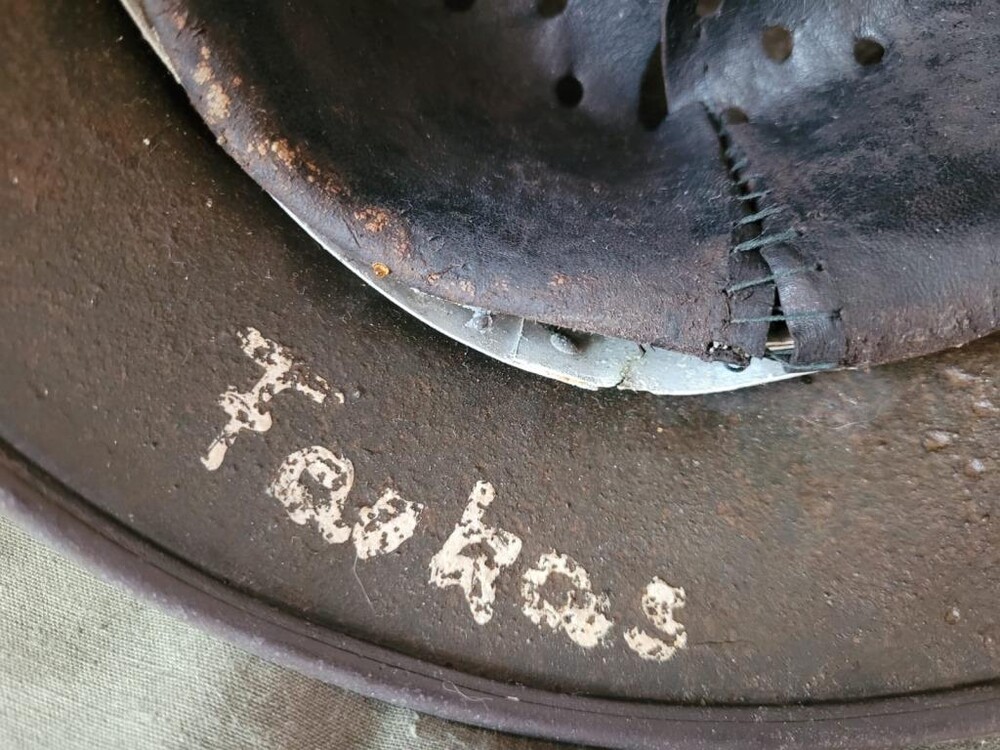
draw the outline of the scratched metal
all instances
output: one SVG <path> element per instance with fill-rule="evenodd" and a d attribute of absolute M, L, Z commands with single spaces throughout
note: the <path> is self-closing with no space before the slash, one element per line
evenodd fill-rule
<path fill-rule="evenodd" d="M 682 399 L 610 391 L 590 393 L 503 367 L 436 334 L 386 302 L 310 240 L 213 143 L 119 8 L 111 4 L 8 2 L 12 19 L 0 32 L 6 50 L 0 227 L 0 438 L 129 528 L 228 585 L 315 623 L 470 673 L 573 693 L 686 702 L 784 703 L 884 696 L 1000 679 L 1000 339 L 994 337 L 940 356 L 865 372 L 836 373 L 729 394 Z M 388 486 L 425 507 L 415 534 L 390 555 L 358 561 L 351 545 L 329 545 L 312 527 L 296 525 L 266 489 L 289 453 L 315 444 L 351 458 L 356 474 L 351 506 L 369 504 Z M 476 481 L 492 482 L 498 494 L 485 520 L 522 538 L 521 557 L 499 576 L 494 617 L 477 626 L 459 590 L 430 585 L 428 564 L 458 521 Z M 250 326 L 285 346 L 345 397 L 320 404 L 290 391 L 273 398 L 269 432 L 240 434 L 217 472 L 207 472 L 200 460 L 227 418 L 217 401 L 227 387 L 250 388 L 262 372 L 240 349 L 237 334 Z M 550 549 L 570 556 L 587 569 L 595 591 L 607 595 L 614 626 L 605 644 L 589 650 L 532 623 L 521 611 L 520 575 Z M 622 640 L 627 627 L 650 627 L 639 605 L 643 589 L 656 576 L 685 589 L 688 603 L 677 615 L 689 634 L 688 646 L 664 664 L 641 660 Z"/>

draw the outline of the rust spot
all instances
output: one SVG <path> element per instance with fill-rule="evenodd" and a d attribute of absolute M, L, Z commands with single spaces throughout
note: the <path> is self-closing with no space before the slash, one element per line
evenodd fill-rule
<path fill-rule="evenodd" d="M 311 184 L 316 184 L 320 171 L 316 164 L 310 160 L 306 160 L 302 163 L 307 172 L 306 181 Z"/>
<path fill-rule="evenodd" d="M 570 277 L 564 274 L 560 273 L 555 273 L 551 278 L 549 284 L 553 286 L 561 286 L 570 282 L 571 281 Z"/>
<path fill-rule="evenodd" d="M 209 121 L 213 123 L 226 119 L 229 115 L 230 98 L 219 83 L 213 82 L 208 88 L 205 98 L 206 104 L 206 116 Z"/>
<path fill-rule="evenodd" d="M 193 78 L 196 83 L 200 85 L 205 85 L 212 79 L 213 73 L 210 65 L 206 62 L 202 61 L 197 66 L 193 75 Z"/>
<path fill-rule="evenodd" d="M 239 76 L 234 76 L 231 82 L 234 87 L 238 87 L 242 85 L 242 78 Z"/>
<path fill-rule="evenodd" d="M 364 208 L 354 212 L 355 219 L 363 223 L 366 230 L 372 233 L 380 233 L 388 226 L 390 219 L 387 213 L 379 209 L 373 208 Z"/>
<path fill-rule="evenodd" d="M 178 31 L 182 31 L 186 28 L 187 22 L 187 12 L 174 12 L 171 17 L 174 26 Z"/>
<path fill-rule="evenodd" d="M 407 233 L 401 228 L 397 228 L 395 235 L 394 246 L 397 255 L 402 258 L 408 258 L 412 250 L 412 247 L 410 239 Z"/>
<path fill-rule="evenodd" d="M 323 190 L 329 195 L 334 198 L 338 198 L 342 195 L 348 192 L 345 186 L 341 185 L 334 177 L 327 177 L 323 183 Z"/>
<path fill-rule="evenodd" d="M 372 265 L 373 272 L 377 278 L 384 278 L 390 274 L 391 270 L 388 266 L 383 263 L 379 262 L 374 262 Z"/>
<path fill-rule="evenodd" d="M 285 166 L 290 169 L 294 169 L 296 161 L 296 155 L 294 150 L 286 139 L 276 139 L 271 141 L 270 145 L 270 149 Z"/>
<path fill-rule="evenodd" d="M 228 118 L 231 100 L 222 85 L 214 80 L 215 75 L 212 67 L 208 61 L 211 57 L 211 50 L 203 45 L 200 49 L 201 60 L 197 65 L 193 74 L 193 80 L 197 85 L 206 87 L 204 96 L 205 104 L 205 118 L 211 124 L 217 123 L 222 120 Z"/>

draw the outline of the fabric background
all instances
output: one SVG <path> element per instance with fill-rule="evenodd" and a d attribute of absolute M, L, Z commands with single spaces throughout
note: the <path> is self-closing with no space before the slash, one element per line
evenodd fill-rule
<path fill-rule="evenodd" d="M 0 750 L 199 748 L 253 750 L 384 750 L 399 748 L 418 750 L 554 750 L 566 746 L 503 735 L 438 720 L 351 694 L 266 662 L 164 614 L 53 553 L 0 516 Z M 935 750 L 1000 750 L 1000 740 L 944 744 Z"/>

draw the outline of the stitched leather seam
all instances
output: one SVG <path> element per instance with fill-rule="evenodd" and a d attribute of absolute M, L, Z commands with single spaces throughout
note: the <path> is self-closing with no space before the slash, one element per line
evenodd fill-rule
<path fill-rule="evenodd" d="M 772 326 L 805 319 L 837 320 L 840 314 L 839 310 L 802 311 L 786 313 L 782 307 L 779 280 L 821 270 L 820 266 L 803 262 L 800 267 L 775 271 L 763 250 L 771 247 L 784 245 L 792 248 L 800 233 L 789 227 L 774 227 L 771 220 L 777 215 L 789 212 L 789 206 L 765 203 L 772 191 L 763 187 L 761 176 L 747 172 L 751 161 L 736 145 L 721 116 L 705 106 L 719 137 L 728 172 L 739 193 L 738 198 L 748 213 L 736 222 L 736 227 L 746 227 L 756 231 L 753 236 L 734 243 L 731 253 L 754 253 L 771 272 L 759 278 L 731 284 L 724 291 L 731 298 L 737 293 L 760 285 L 773 284 L 775 291 L 774 308 L 771 315 L 751 317 L 734 317 L 729 321 L 731 325 L 768 323 Z M 802 365 L 790 362 L 795 357 L 794 349 L 790 352 L 768 352 L 767 356 L 780 361 L 789 369 L 829 369 L 839 366 L 839 362 L 821 362 Z M 793 343 L 797 346 L 795 333 L 789 328 Z"/>

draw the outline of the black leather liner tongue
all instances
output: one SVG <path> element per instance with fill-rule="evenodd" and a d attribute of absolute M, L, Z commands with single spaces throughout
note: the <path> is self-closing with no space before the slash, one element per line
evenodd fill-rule
<path fill-rule="evenodd" d="M 725 129 L 733 152 L 761 196 L 759 207 L 774 211 L 760 225 L 759 252 L 779 286 L 777 317 L 784 317 L 797 346 L 791 362 L 816 365 L 876 363 L 919 355 L 986 335 L 1000 324 L 1000 6 L 989 0 L 962 3 L 921 0 L 914 2 L 726 2 L 714 14 L 698 19 L 694 4 L 672 3 L 666 16 L 668 88 L 675 106 L 705 104 L 730 122 Z M 784 33 L 791 46 L 779 50 L 785 61 L 771 59 L 768 46 Z"/>
<path fill-rule="evenodd" d="M 310 0 L 240 4 L 215 0 L 144 0 L 145 10 L 191 98 L 220 141 L 250 174 L 326 242 L 360 263 L 384 265 L 397 281 L 458 303 L 736 363 L 765 353 L 765 338 L 787 329 L 795 348 L 782 354 L 792 367 L 828 367 L 895 360 L 962 343 L 997 328 L 1000 119 L 1000 23 L 994 2 L 670 2 L 537 4 L 536 0 L 458 3 L 441 0 Z M 669 111 L 656 85 L 665 75 Z"/>

